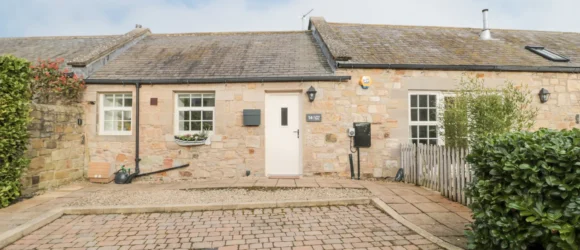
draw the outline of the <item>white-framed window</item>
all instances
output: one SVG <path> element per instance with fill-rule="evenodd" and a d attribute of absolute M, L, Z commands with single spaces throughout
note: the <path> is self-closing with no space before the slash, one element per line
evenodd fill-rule
<path fill-rule="evenodd" d="M 100 94 L 99 131 L 100 135 L 132 135 L 132 93 L 104 93 Z"/>
<path fill-rule="evenodd" d="M 214 132 L 215 110 L 215 93 L 176 93 L 175 114 L 175 135 L 182 135 L 199 133 L 203 130 L 210 134 Z"/>
<path fill-rule="evenodd" d="M 409 95 L 409 142 L 416 145 L 417 143 L 424 144 L 437 145 L 441 144 L 439 132 L 439 125 L 438 121 L 439 117 L 439 104 L 442 100 L 443 96 L 441 92 L 411 92 Z"/>

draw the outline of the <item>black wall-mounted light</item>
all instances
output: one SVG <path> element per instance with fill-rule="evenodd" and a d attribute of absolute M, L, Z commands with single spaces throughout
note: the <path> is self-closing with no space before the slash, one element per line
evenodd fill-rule
<path fill-rule="evenodd" d="M 550 93 L 547 89 L 543 88 L 542 88 L 539 93 L 539 96 L 541 103 L 545 103 L 549 100 L 550 94 Z"/>
<path fill-rule="evenodd" d="M 307 91 L 306 94 L 307 92 L 308 97 L 310 102 L 312 102 L 316 99 L 315 98 L 317 92 L 312 85 Z"/>

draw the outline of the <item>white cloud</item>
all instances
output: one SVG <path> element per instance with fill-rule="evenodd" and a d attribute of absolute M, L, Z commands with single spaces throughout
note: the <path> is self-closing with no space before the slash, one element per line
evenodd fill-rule
<path fill-rule="evenodd" d="M 580 15 L 575 14 L 580 7 L 580 1 L 566 0 L 543 1 L 535 0 L 495 0 L 491 1 L 467 0 L 289 0 L 264 3 L 265 7 L 255 8 L 258 0 L 216 0 L 195 4 L 196 7 L 175 1 L 171 3 L 159 0 L 101 0 L 97 1 L 73 0 L 28 0 L 12 1 L 0 4 L 0 36 L 78 35 L 115 34 L 125 33 L 130 30 L 138 23 L 149 28 L 155 33 L 239 31 L 274 30 L 298 30 L 301 26 L 299 15 L 314 7 L 313 16 L 322 16 L 331 22 L 371 23 L 382 24 L 423 25 L 474 27 L 481 27 L 481 9 L 490 8 L 490 24 L 492 28 L 529 29 L 580 32 Z"/>

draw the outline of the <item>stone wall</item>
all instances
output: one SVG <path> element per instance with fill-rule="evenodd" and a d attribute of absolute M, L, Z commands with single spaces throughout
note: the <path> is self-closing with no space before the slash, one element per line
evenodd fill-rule
<path fill-rule="evenodd" d="M 518 84 L 524 83 L 529 85 L 536 104 L 541 110 L 535 127 L 568 128 L 578 126 L 574 120 L 576 114 L 580 113 L 580 81 L 577 74 L 477 72 L 399 70 L 346 70 L 340 69 L 337 74 L 352 75 L 352 80 L 345 82 L 241 83 L 223 84 L 143 85 L 141 89 L 141 166 L 143 172 L 189 163 L 190 167 L 153 176 L 167 179 L 182 178 L 228 177 L 241 176 L 248 170 L 259 176 L 265 175 L 264 116 L 259 127 L 242 127 L 242 109 L 260 109 L 264 115 L 265 93 L 269 91 L 290 91 L 303 93 L 303 115 L 310 113 L 322 113 L 322 122 L 309 123 L 302 119 L 303 175 L 327 175 L 350 176 L 348 157 L 351 142 L 345 131 L 355 122 L 372 122 L 372 147 L 361 149 L 361 171 L 364 176 L 386 177 L 394 175 L 399 167 L 399 143 L 407 143 L 409 134 L 408 113 L 408 101 L 409 91 L 452 91 L 462 77 L 470 76 L 484 78 L 487 84 L 496 86 L 510 80 Z M 210 146 L 180 147 L 174 143 L 174 100 L 176 92 L 197 92 L 216 92 L 215 133 Z M 98 135 L 98 94 L 105 92 L 134 92 L 135 86 L 88 85 L 84 101 L 95 101 L 95 105 L 86 105 L 87 123 L 86 129 L 90 162 L 108 162 L 118 168 L 123 164 L 132 168 L 134 160 L 135 136 L 108 136 Z M 540 104 L 537 94 L 542 86 L 552 93 L 549 103 Z M 364 91 L 358 84 L 359 78 L 364 75 L 372 76 L 373 85 Z M 312 85 L 318 91 L 315 102 L 310 103 L 304 93 Z M 150 105 L 150 98 L 158 98 L 158 105 Z"/>
<path fill-rule="evenodd" d="M 380 173 L 384 176 L 394 176 L 399 165 L 399 143 L 409 143 L 409 93 L 426 91 L 439 92 L 447 92 L 455 89 L 462 78 L 470 77 L 483 79 L 485 84 L 492 87 L 503 85 L 506 81 L 510 81 L 517 85 L 527 85 L 533 100 L 533 105 L 539 108 L 539 112 L 533 130 L 543 127 L 555 129 L 568 129 L 580 126 L 575 122 L 575 116 L 580 113 L 580 75 L 569 73 L 540 73 L 518 72 L 476 72 L 442 71 L 400 70 L 342 69 L 338 73 L 352 76 L 351 84 L 358 82 L 361 76 L 370 76 L 374 84 L 367 90 L 357 90 L 358 100 L 381 100 L 386 102 L 368 105 L 364 102 L 359 101 L 354 103 L 365 121 L 380 124 L 386 122 L 387 130 L 384 131 L 383 140 L 373 140 L 373 147 L 382 142 L 386 158 L 382 158 L 383 162 L 375 161 L 374 174 Z M 545 88 L 552 93 L 550 99 L 547 103 L 540 103 L 538 95 L 541 88 Z M 375 110 L 382 112 L 387 116 L 386 120 L 376 120 L 381 117 L 373 116 Z M 382 134 L 375 134 L 373 139 L 379 139 Z M 343 92 L 347 95 L 352 93 Z"/>
<path fill-rule="evenodd" d="M 30 136 L 27 154 L 31 161 L 27 170 L 22 174 L 23 194 L 28 194 L 38 190 L 58 186 L 83 177 L 85 156 L 84 133 L 84 129 L 82 125 L 78 125 L 78 119 L 83 119 L 84 116 L 82 107 L 65 106 L 43 105 L 33 103 L 31 106 L 32 110 L 31 115 L 32 120 L 28 130 Z"/>

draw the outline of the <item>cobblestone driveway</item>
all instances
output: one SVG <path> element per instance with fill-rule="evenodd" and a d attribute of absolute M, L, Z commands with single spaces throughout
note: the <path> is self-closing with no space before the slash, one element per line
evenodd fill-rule
<path fill-rule="evenodd" d="M 235 210 L 177 213 L 132 214 L 128 215 L 91 215 L 85 216 L 67 215 L 17 241 L 6 249 L 189 249 L 209 248 L 230 249 L 439 249 L 437 245 L 416 234 L 393 219 L 370 205 L 342 206 L 303 208 Z"/>

